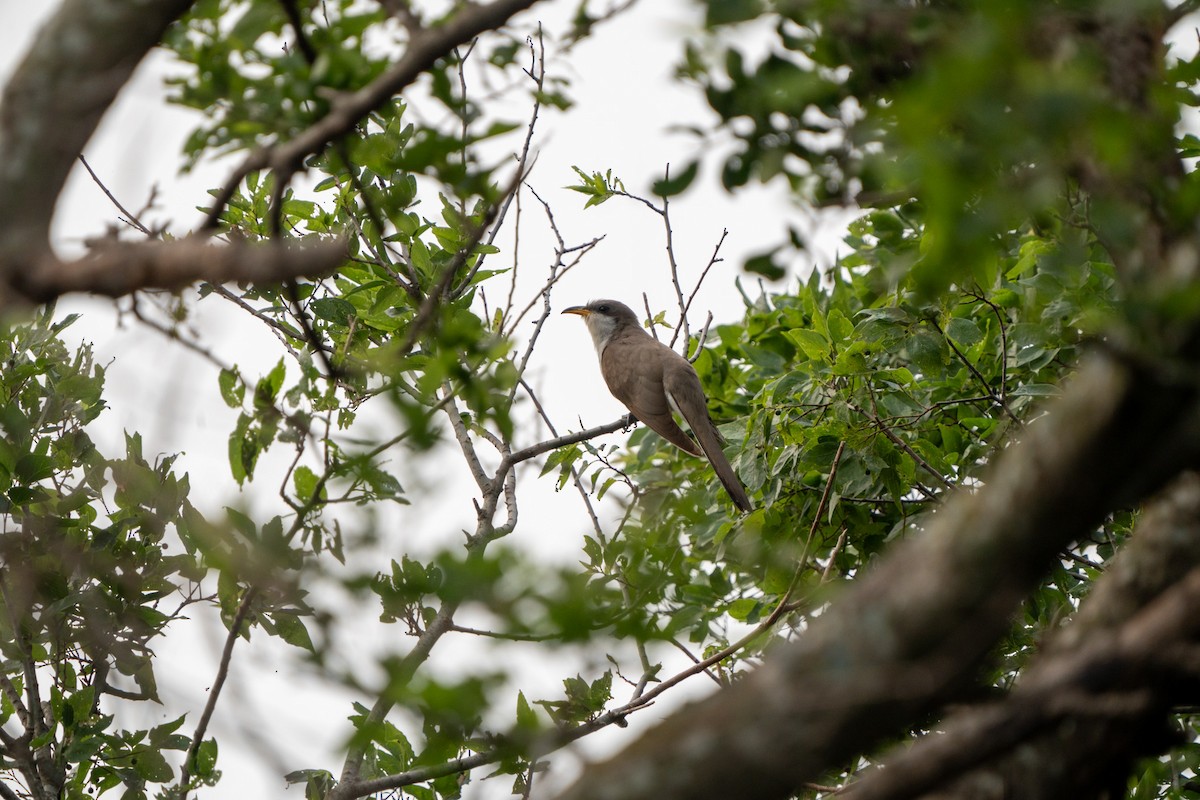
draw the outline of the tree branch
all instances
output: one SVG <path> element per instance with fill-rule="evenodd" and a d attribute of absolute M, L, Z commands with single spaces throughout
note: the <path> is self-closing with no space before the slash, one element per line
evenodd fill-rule
<path fill-rule="evenodd" d="M 274 283 L 297 277 L 312 277 L 332 271 L 346 258 L 345 242 L 337 241 L 295 248 L 274 244 L 217 244 L 202 235 L 170 242 L 104 243 L 84 258 L 73 262 L 61 262 L 47 255 L 23 275 L 14 275 L 11 279 L 25 297 L 38 302 L 47 302 L 70 292 L 88 292 L 117 298 L 141 289 L 177 290 L 200 280 L 216 284 L 231 282 Z"/>
<path fill-rule="evenodd" d="M 916 797 L 984 757 L 1006 750 L 1043 728 L 1068 716 L 1077 718 L 1108 717 L 1102 724 L 1143 731 L 1144 725 L 1131 724 L 1152 710 L 1162 714 L 1167 707 L 1156 691 L 1170 685 L 1180 647 L 1188 647 L 1200 624 L 1194 610 L 1200 602 L 1200 569 L 1193 569 L 1184 579 L 1114 631 L 1093 631 L 1077 650 L 1046 659 L 1024 679 L 1009 701 L 961 716 L 940 735 L 925 737 L 902 757 L 893 760 L 844 793 L 853 800 L 905 800 Z M 1074 762 L 1091 774 L 1125 779 L 1130 752 L 1116 764 L 1089 745 L 1086 759 Z M 1033 793 L 1006 794 L 1003 781 L 984 796 L 973 790 L 963 796 L 1030 797 L 1062 796 L 1045 785 Z M 1070 772 L 1070 785 L 1080 791 L 1081 773 L 1056 761 L 1053 772 Z M 1087 734 L 1084 739 L 1093 745 L 1098 741 Z M 1078 735 L 1079 726 L 1072 726 L 1072 735 Z M 1025 757 L 1020 762 L 1027 767 L 1031 760 Z"/>
<path fill-rule="evenodd" d="M 1049 798 L 1085 794 L 1086 783 L 1106 785 L 1111 779 L 1123 783 L 1129 760 L 1144 754 L 1146 745 L 1154 743 L 1153 730 L 1165 730 L 1163 699 L 1124 709 L 1125 713 L 1102 714 L 1099 720 L 1091 709 L 1123 711 L 1106 701 L 1144 691 L 1162 691 L 1172 685 L 1162 678 L 1175 666 L 1156 657 L 1188 645 L 1195 615 L 1166 630 L 1181 601 L 1197 590 L 1197 565 L 1200 565 L 1200 476 L 1189 472 L 1146 509 L 1128 546 L 1117 555 L 1070 624 L 1050 640 L 1041 657 L 1032 664 L 1009 700 L 996 706 L 957 713 L 943 727 L 939 736 L 927 736 L 884 762 L 885 768 L 866 773 L 845 795 L 856 800 L 913 797 L 983 763 L 945 794 L 949 797 L 999 800 L 1006 797 Z M 1056 694 L 1078 699 L 1082 694 L 1085 702 L 1049 704 Z M 1052 731 L 1036 737 L 1037 731 L 1053 726 Z"/>
<path fill-rule="evenodd" d="M 179 795 L 186 799 L 191 772 L 194 767 L 199 747 L 202 743 L 229 671 L 234 645 L 241 634 L 243 625 L 257 594 L 257 590 L 249 587 L 229 627 L 215 680 L 209 692 L 209 696 L 194 733 L 181 767 L 178 788 Z"/>
<path fill-rule="evenodd" d="M 349 132 L 368 114 L 396 95 L 458 46 L 487 31 L 500 28 L 516 13 L 534 4 L 537 0 L 496 0 L 488 5 L 466 4 L 446 24 L 432 28 L 420 28 L 409 42 L 404 57 L 377 79 L 358 91 L 336 97 L 328 114 L 288 142 L 255 151 L 235 170 L 215 199 L 204 227 L 215 228 L 226 205 L 243 179 L 252 172 L 269 168 L 285 174 L 293 173 L 306 157 L 322 152 L 328 144 Z"/>

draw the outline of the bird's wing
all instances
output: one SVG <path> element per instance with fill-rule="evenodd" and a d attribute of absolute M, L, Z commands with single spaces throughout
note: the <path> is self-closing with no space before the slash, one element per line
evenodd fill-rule
<path fill-rule="evenodd" d="M 632 341 L 623 338 L 611 340 L 605 348 L 601 357 L 601 370 L 612 395 L 625 405 L 635 417 L 672 444 L 693 455 L 703 455 L 699 446 L 681 429 L 672 416 L 663 386 L 663 367 L 670 362 L 663 356 L 677 355 L 665 346 L 653 341 Z"/>
<path fill-rule="evenodd" d="M 709 415 L 706 399 L 698 377 L 689 362 L 671 351 L 676 358 L 666 363 L 663 374 L 664 395 L 672 402 L 688 424 L 723 485 L 740 510 L 749 512 L 752 506 L 745 490 L 724 453 L 721 444 L 721 438 Z"/>

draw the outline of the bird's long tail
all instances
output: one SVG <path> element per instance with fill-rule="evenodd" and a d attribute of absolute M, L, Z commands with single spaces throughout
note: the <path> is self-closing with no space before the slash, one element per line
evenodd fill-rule
<path fill-rule="evenodd" d="M 753 511 L 753 506 L 742 484 L 724 453 L 716 430 L 711 421 L 706 418 L 703 422 L 692 426 L 692 431 L 708 459 L 712 464 L 717 476 L 735 504 L 743 512 Z"/>

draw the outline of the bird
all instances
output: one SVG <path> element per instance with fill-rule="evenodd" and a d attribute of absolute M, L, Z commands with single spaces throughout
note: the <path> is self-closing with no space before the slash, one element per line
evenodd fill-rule
<path fill-rule="evenodd" d="M 721 437 L 711 419 L 699 377 L 688 360 L 652 336 L 641 326 L 635 313 L 630 307 L 616 300 L 603 299 L 565 309 L 560 313 L 582 316 L 591 336 L 599 359 L 602 375 L 612 395 L 629 409 L 632 415 L 670 443 L 690 454 L 707 458 L 737 508 L 744 513 L 754 509 L 745 489 L 722 450 Z M 681 416 L 691 429 L 694 439 L 679 426 L 672 415 L 673 411 Z"/>

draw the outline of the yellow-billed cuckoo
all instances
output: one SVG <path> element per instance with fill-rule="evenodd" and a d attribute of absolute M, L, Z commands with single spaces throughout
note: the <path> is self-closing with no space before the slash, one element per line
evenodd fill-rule
<path fill-rule="evenodd" d="M 706 399 L 696 372 L 686 359 L 653 337 L 639 324 L 636 314 L 625 304 L 612 300 L 596 300 L 587 305 L 567 308 L 562 313 L 582 316 L 592 337 L 599 358 L 602 374 L 613 396 L 625 405 L 635 417 L 672 444 L 693 455 L 705 455 L 736 506 L 744 512 L 752 510 L 752 506 L 746 492 L 721 448 L 721 438 L 709 416 Z M 671 411 L 678 413 L 687 423 L 695 437 L 696 442 L 678 426 Z"/>

